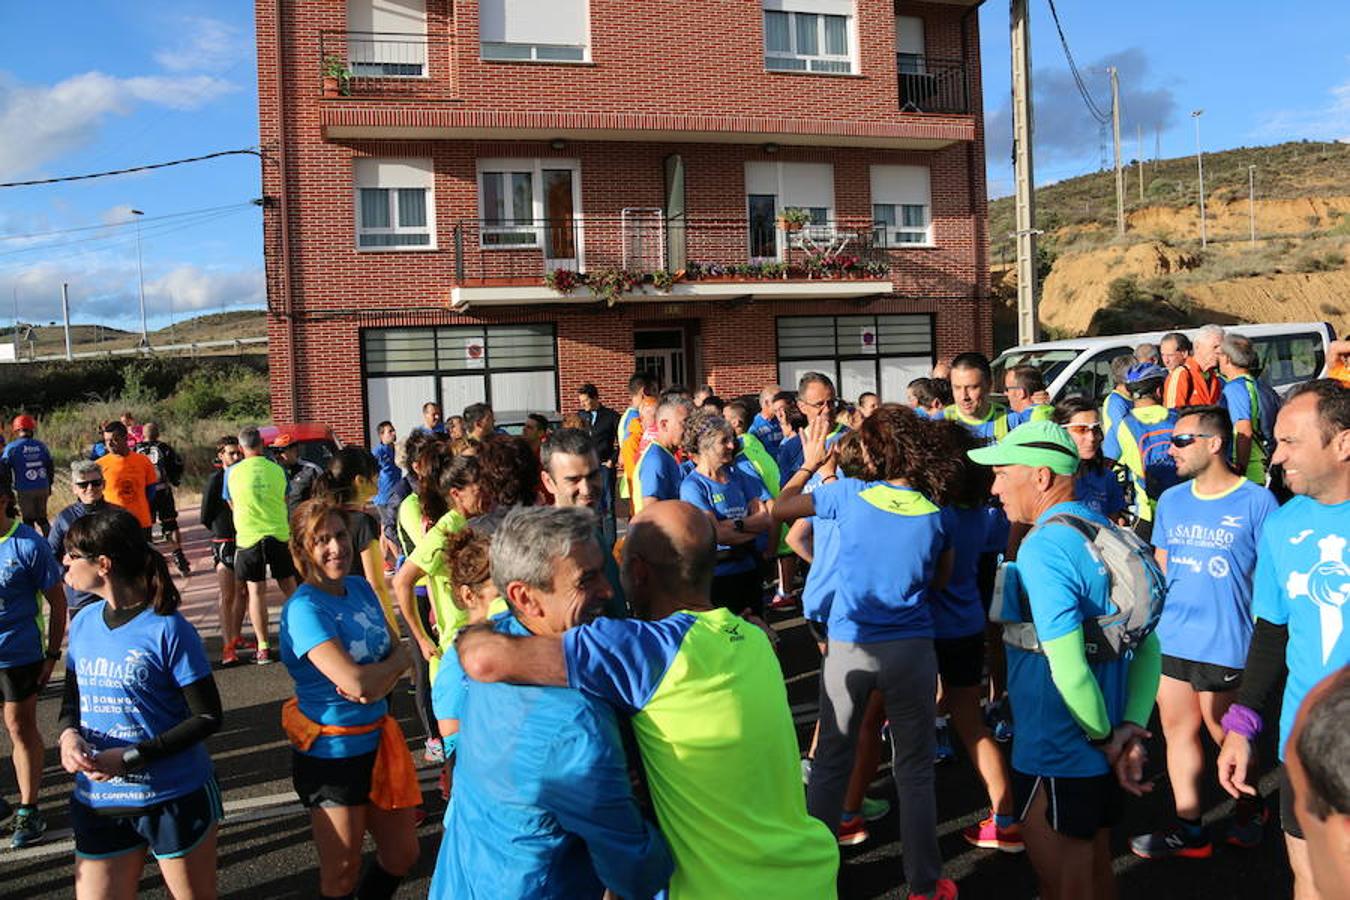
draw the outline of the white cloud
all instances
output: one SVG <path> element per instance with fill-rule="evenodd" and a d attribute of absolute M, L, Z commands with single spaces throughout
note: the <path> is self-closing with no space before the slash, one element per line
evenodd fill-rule
<path fill-rule="evenodd" d="M 172 72 L 199 71 L 218 71 L 232 67 L 248 54 L 251 48 L 249 43 L 234 25 L 215 19 L 202 17 L 184 19 L 179 28 L 182 37 L 175 45 L 155 52 L 154 58 L 163 68 Z"/>
<path fill-rule="evenodd" d="M 132 220 L 133 216 L 133 208 L 128 204 L 120 204 L 103 211 L 100 215 L 100 221 L 106 225 L 118 225 Z"/>
<path fill-rule="evenodd" d="M 186 78 L 159 76 L 120 78 L 94 71 L 72 76 L 52 85 L 24 85 L 8 73 L 0 73 L 0 133 L 11 137 L 0 142 L 0 176 L 11 177 L 26 173 L 92 141 L 109 116 L 128 114 L 138 102 L 179 110 L 196 109 L 237 87 L 222 79 L 205 75 Z"/>
<path fill-rule="evenodd" d="M 1254 132 L 1254 136 L 1281 141 L 1305 139 L 1335 140 L 1350 143 L 1350 80 L 1328 89 L 1329 101 L 1317 108 L 1280 110 L 1267 115 Z"/>

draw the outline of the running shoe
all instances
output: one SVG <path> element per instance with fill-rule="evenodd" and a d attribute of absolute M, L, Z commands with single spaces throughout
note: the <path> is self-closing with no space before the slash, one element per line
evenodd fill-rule
<path fill-rule="evenodd" d="M 973 846 L 986 849 L 994 849 L 1009 853 L 1019 853 L 1024 851 L 1025 847 L 1021 833 L 1020 826 L 1015 824 L 1007 828 L 999 828 L 992 813 L 989 817 L 975 825 L 969 826 L 962 831 L 963 838 Z"/>
<path fill-rule="evenodd" d="M 1237 801 L 1234 817 L 1225 836 L 1225 843 L 1239 848 L 1252 849 L 1260 845 L 1264 836 L 1264 829 L 1270 815 L 1269 811 L 1261 799 L 1244 797 Z"/>
<path fill-rule="evenodd" d="M 891 806 L 890 802 L 884 799 L 864 797 L 861 806 L 860 814 L 866 822 L 872 822 L 883 818 L 889 813 Z"/>
<path fill-rule="evenodd" d="M 188 577 L 191 572 L 191 567 L 183 551 L 179 549 L 174 552 L 173 557 L 177 568 L 180 574 L 184 577 Z"/>
<path fill-rule="evenodd" d="M 798 598 L 795 594 L 785 594 L 781 592 L 776 592 L 768 605 L 769 609 L 778 611 L 794 609 L 800 605 Z"/>
<path fill-rule="evenodd" d="M 258 665 L 266 665 L 275 662 L 275 659 L 270 648 L 265 647 L 257 650 L 255 656 L 254 662 Z"/>
<path fill-rule="evenodd" d="M 946 725 L 936 727 L 935 763 L 939 764 L 948 762 L 955 758 L 955 754 L 951 740 L 950 727 Z"/>
<path fill-rule="evenodd" d="M 445 759 L 443 744 L 440 738 L 428 738 L 425 744 L 423 757 L 426 762 L 438 764 L 444 763 Z"/>
<path fill-rule="evenodd" d="M 1130 842 L 1131 851 L 1137 856 L 1146 859 L 1157 859 L 1177 857 L 1195 859 L 1209 858 L 1213 851 L 1212 844 L 1202 830 L 1198 837 L 1189 837 L 1179 823 L 1166 831 L 1133 837 Z"/>
<path fill-rule="evenodd" d="M 1012 740 L 1014 733 L 1013 724 L 1008 706 L 1007 697 L 995 703 L 988 704 L 985 711 L 986 723 L 991 730 L 996 741 L 1000 743 L 1007 743 Z"/>
<path fill-rule="evenodd" d="M 802 781 L 803 785 L 809 784 L 809 782 L 813 761 L 811 757 L 803 757 L 801 760 L 801 765 Z"/>
<path fill-rule="evenodd" d="M 237 653 L 239 644 L 237 640 L 228 642 L 223 646 L 221 657 L 221 667 L 224 668 L 238 665 L 239 661 Z"/>
<path fill-rule="evenodd" d="M 845 847 L 860 845 L 868 840 L 870 836 L 863 815 L 858 815 L 842 819 L 838 831 L 838 845 Z"/>
<path fill-rule="evenodd" d="M 10 846 L 14 849 L 18 849 L 36 844 L 41 840 L 47 829 L 47 825 L 43 816 L 36 808 L 19 808 L 14 816 Z"/>
<path fill-rule="evenodd" d="M 959 893 L 955 882 L 949 879 L 939 878 L 931 894 L 921 894 L 909 893 L 909 900 L 957 900 Z"/>
<path fill-rule="evenodd" d="M 235 645 L 237 650 L 255 650 L 257 646 L 255 640 L 242 636 L 241 636 L 235 639 Z"/>

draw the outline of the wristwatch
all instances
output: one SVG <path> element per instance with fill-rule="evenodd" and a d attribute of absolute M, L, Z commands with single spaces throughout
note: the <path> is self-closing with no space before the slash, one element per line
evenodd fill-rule
<path fill-rule="evenodd" d="M 122 763 L 125 771 L 133 771 L 140 767 L 143 761 L 141 752 L 135 745 L 125 750 L 122 757 Z"/>
<path fill-rule="evenodd" d="M 53 661 L 58 661 L 61 659 L 61 655 L 60 651 L 48 651 L 45 655 L 45 659 Z"/>
<path fill-rule="evenodd" d="M 735 531 L 739 533 L 743 533 L 745 529 L 744 518 L 735 518 L 732 523 Z"/>

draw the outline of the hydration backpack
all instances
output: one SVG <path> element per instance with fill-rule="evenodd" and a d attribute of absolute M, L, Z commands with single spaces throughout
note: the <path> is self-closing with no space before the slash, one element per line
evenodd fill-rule
<path fill-rule="evenodd" d="M 1180 482 L 1175 463 L 1168 452 L 1171 446 L 1174 429 L 1178 418 L 1175 410 L 1169 410 L 1166 418 L 1156 423 L 1145 423 L 1131 413 L 1122 420 L 1137 444 L 1143 471 L 1142 485 L 1149 500 L 1156 501 L 1164 491 Z"/>
<path fill-rule="evenodd" d="M 1136 648 L 1156 627 L 1162 611 L 1166 592 L 1166 578 L 1154 559 L 1151 548 L 1132 532 L 1113 524 L 1103 524 L 1072 514 L 1053 515 L 1031 532 L 1050 524 L 1068 525 L 1082 535 L 1092 556 L 1106 568 L 1110 582 L 1110 600 L 1116 611 L 1083 622 L 1086 656 L 1091 664 L 1118 660 Z M 1004 643 L 1029 652 L 1042 652 L 1035 625 L 1031 620 L 1026 593 L 1017 574 L 1015 561 L 1000 566 L 990 613 L 991 621 L 1003 623 Z M 1005 611 L 1011 608 L 1018 610 L 1018 615 L 1010 618 Z"/>

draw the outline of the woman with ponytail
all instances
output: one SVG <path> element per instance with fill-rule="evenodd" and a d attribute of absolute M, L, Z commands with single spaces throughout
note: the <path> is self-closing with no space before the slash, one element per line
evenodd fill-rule
<path fill-rule="evenodd" d="M 316 480 L 313 495 L 315 499 L 325 499 L 339 507 L 347 520 L 347 526 L 353 549 L 351 575 L 365 578 L 379 599 L 391 634 L 401 638 L 401 632 L 393 613 L 393 608 L 384 574 L 384 557 L 380 542 L 381 526 L 379 519 L 369 511 L 369 505 L 378 490 L 378 464 L 373 456 L 362 447 L 347 446 L 340 449 L 329 461 L 326 469 Z"/>
<path fill-rule="evenodd" d="M 820 736 L 808 783 L 808 810 L 837 833 L 842 815 L 860 812 L 842 809 L 859 734 L 871 691 L 881 691 L 892 738 L 892 769 L 897 788 L 905 873 L 912 894 L 956 897 L 954 882 L 941 878 L 942 858 L 938 847 L 934 774 L 937 662 L 933 643 L 934 626 L 926 595 L 931 587 L 942 587 L 951 571 L 952 554 L 938 504 L 945 503 L 956 473 L 956 464 L 937 423 L 920 420 L 908 409 L 887 405 L 862 422 L 859 439 L 873 480 L 845 477 L 823 482 L 809 496 L 801 491 L 817 470 L 831 461 L 825 444 L 831 423 L 824 415 L 810 423 L 803 438 L 803 462 L 785 485 L 773 508 L 774 519 L 785 522 L 809 515 L 835 526 L 835 574 L 827 617 L 828 638 L 822 670 Z"/>
<path fill-rule="evenodd" d="M 90 592 L 102 599 L 72 621 L 59 725 L 61 765 L 77 777 L 70 807 L 76 850 L 76 897 L 81 898 L 135 898 L 148 851 L 154 854 L 170 894 L 176 898 L 207 898 L 216 896 L 217 830 L 222 814 L 220 793 L 204 741 L 222 726 L 221 702 L 199 634 L 177 610 L 181 599 L 163 557 L 146 542 L 136 517 L 118 507 L 89 515 L 73 523 L 65 539 L 65 581 L 72 589 Z"/>

